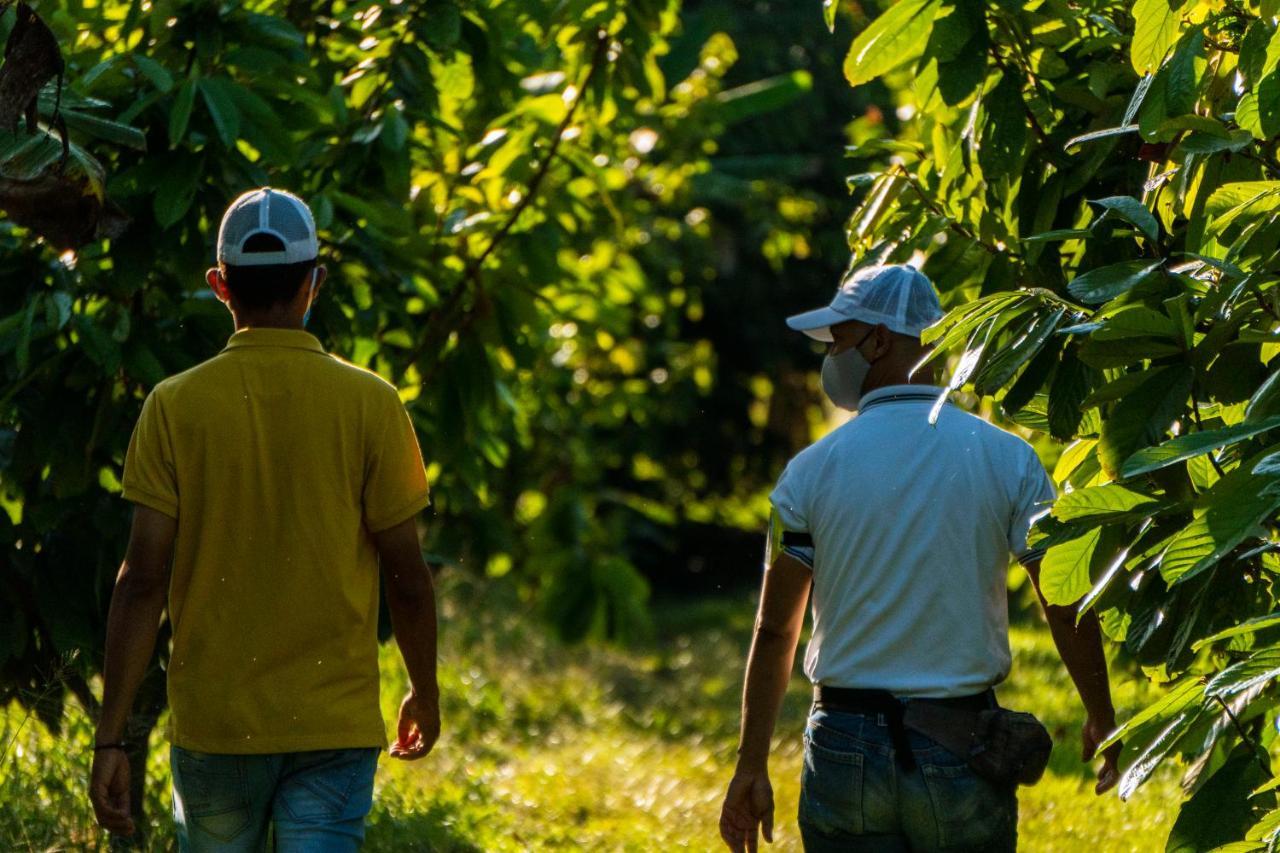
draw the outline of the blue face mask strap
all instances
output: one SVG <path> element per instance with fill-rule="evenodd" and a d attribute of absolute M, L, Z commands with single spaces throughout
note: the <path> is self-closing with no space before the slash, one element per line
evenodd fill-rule
<path fill-rule="evenodd" d="M 318 283 L 318 267 L 312 271 L 311 282 L 309 294 L 309 305 L 304 315 L 303 322 L 304 329 L 308 324 L 311 313 L 315 290 Z"/>

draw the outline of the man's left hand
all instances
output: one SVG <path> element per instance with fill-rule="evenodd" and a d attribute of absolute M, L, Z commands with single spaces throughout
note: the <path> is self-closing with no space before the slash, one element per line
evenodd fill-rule
<path fill-rule="evenodd" d="M 772 843 L 774 801 L 772 788 L 766 771 L 755 773 L 746 773 L 739 771 L 734 776 L 730 783 L 723 805 L 719 824 L 721 836 L 733 853 L 755 853 L 758 848 L 757 829 L 761 830 L 766 842 Z"/>
<path fill-rule="evenodd" d="M 90 783 L 90 797 L 98 823 L 105 829 L 119 835 L 132 835 L 135 829 L 130 810 L 130 768 L 127 755 L 122 749 L 108 749 L 95 752 Z"/>
<path fill-rule="evenodd" d="M 1115 728 L 1114 715 L 1096 718 L 1092 715 L 1087 718 L 1082 730 L 1082 758 L 1086 763 L 1096 757 L 1098 745 L 1108 737 Z M 1102 752 L 1103 764 L 1098 770 L 1095 793 L 1100 795 L 1111 789 L 1119 779 L 1118 761 L 1121 749 L 1121 743 L 1115 743 Z"/>

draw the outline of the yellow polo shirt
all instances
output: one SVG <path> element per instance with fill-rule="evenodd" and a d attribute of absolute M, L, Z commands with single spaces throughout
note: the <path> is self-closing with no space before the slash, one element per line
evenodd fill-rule
<path fill-rule="evenodd" d="M 418 514 L 429 502 L 426 476 L 414 429 L 394 387 L 376 375 L 326 353 L 317 339 L 303 330 L 259 328 L 237 331 L 218 356 L 158 384 L 146 400 L 126 454 L 123 497 L 178 519 L 168 610 L 174 633 L 168 672 L 171 742 L 189 750 L 216 753 L 267 753 L 386 745 L 380 710 L 376 631 L 378 607 L 378 559 L 370 534 L 396 525 Z"/>

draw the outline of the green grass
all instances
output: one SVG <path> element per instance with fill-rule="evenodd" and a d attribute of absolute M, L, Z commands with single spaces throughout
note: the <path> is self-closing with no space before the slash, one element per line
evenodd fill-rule
<path fill-rule="evenodd" d="M 382 760 L 366 850 L 512 851 L 534 849 L 715 850 L 719 801 L 732 768 L 742 668 L 754 613 L 751 595 L 657 605 L 654 639 L 638 648 L 564 647 L 521 614 L 530 609 L 503 587 L 484 587 L 455 576 L 442 585 L 442 680 L 445 733 L 432 756 L 412 764 Z M 1124 804 L 1113 795 L 1095 798 L 1088 772 L 1078 759 L 1081 709 L 1044 629 L 1032 623 L 1014 629 L 1014 675 L 1000 693 L 1004 704 L 1036 712 L 1055 734 L 1056 748 L 1046 779 L 1021 793 L 1021 850 L 1160 851 L 1181 796 L 1173 772 L 1163 772 Z M 0 765 L 0 849 L 37 850 L 92 847 L 99 841 L 84 795 L 91 731 L 82 714 L 69 710 L 64 731 L 57 739 L 32 720 L 25 723 Z M 775 850 L 800 850 L 795 821 L 803 726 L 810 692 L 802 678 L 795 678 L 784 706 L 772 766 L 778 812 Z M 156 737 L 149 800 L 153 849 L 172 845 L 163 744 Z M 393 646 L 384 652 L 384 713 L 390 723 L 405 683 Z M 1122 718 L 1155 695 L 1143 682 L 1116 678 L 1116 700 Z M 25 717 L 15 706 L 0 714 L 0 750 Z"/>

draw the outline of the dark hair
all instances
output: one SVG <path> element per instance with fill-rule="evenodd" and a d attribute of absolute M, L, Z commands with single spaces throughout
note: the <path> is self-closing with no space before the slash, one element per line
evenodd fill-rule
<path fill-rule="evenodd" d="M 315 259 L 298 263 L 251 266 L 222 264 L 222 271 L 228 289 L 238 305 L 249 310 L 259 310 L 290 302 L 310 279 L 310 275 L 316 264 Z M 284 251 L 285 246 L 280 239 L 271 234 L 260 233 L 252 235 L 246 240 L 242 251 L 248 253 Z"/>

